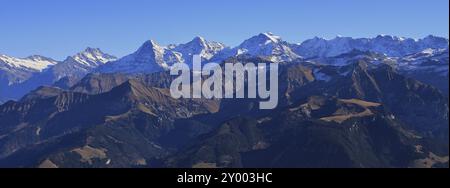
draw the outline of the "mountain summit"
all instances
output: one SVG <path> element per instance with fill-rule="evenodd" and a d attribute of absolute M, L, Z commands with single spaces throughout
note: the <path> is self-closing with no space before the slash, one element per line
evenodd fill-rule
<path fill-rule="evenodd" d="M 204 60 L 208 60 L 216 54 L 225 48 L 225 45 L 217 42 L 210 42 L 201 37 L 195 37 L 193 40 L 185 44 L 162 46 L 157 43 L 153 40 L 146 41 L 137 51 L 105 66 L 101 66 L 98 70 L 98 72 L 107 73 L 117 72 L 132 73 L 147 73 L 156 72 L 164 70 L 168 70 L 169 67 L 175 63 L 182 63 L 192 64 L 192 59 L 193 55 L 200 55 Z"/>
<path fill-rule="evenodd" d="M 207 40 L 199 35 L 187 43 L 163 46 L 152 40 L 146 41 L 133 53 L 119 59 L 107 54 L 96 48 L 88 48 L 60 62 L 46 57 L 36 55 L 25 58 L 16 58 L 0 54 L 0 101 L 11 99 L 16 99 L 27 92 L 41 85 L 51 85 L 55 83 L 58 87 L 67 88 L 72 86 L 88 73 L 121 73 L 128 74 L 151 73 L 168 70 L 171 65 L 183 62 L 191 65 L 193 55 L 199 54 L 202 58 L 202 62 L 215 62 L 219 63 L 232 57 L 255 58 L 261 58 L 275 63 L 296 62 L 305 59 L 312 62 L 340 66 L 345 65 L 363 56 L 371 62 L 376 62 L 385 64 L 394 65 L 401 71 L 405 72 L 417 79 L 426 83 L 434 83 L 435 75 L 443 76 L 444 84 L 438 84 L 441 89 L 448 81 L 448 53 L 441 52 L 448 52 L 449 40 L 445 38 L 431 35 L 421 39 L 415 39 L 382 34 L 372 38 L 355 38 L 338 36 L 332 39 L 326 39 L 317 37 L 307 40 L 300 44 L 292 44 L 285 41 L 280 37 L 270 32 L 266 32 L 251 37 L 235 47 L 228 47 L 221 43 Z M 422 58 L 415 58 L 426 52 L 433 52 L 435 56 L 426 56 Z"/>
<path fill-rule="evenodd" d="M 161 46 L 153 40 L 149 40 L 144 43 L 139 47 L 137 51 L 118 60 L 105 65 L 98 68 L 96 72 L 107 73 L 119 72 L 128 73 L 147 73 L 156 72 L 168 69 L 170 65 L 179 62 L 183 62 L 182 59 L 181 54 L 173 51 L 165 47 Z"/>
<path fill-rule="evenodd" d="M 30 91 L 35 89 L 40 86 L 49 86 L 62 79 L 66 79 L 64 86 L 61 87 L 67 88 L 79 81 L 83 77 L 97 67 L 108 62 L 116 59 L 115 57 L 103 52 L 97 48 L 86 48 L 85 50 L 67 58 L 61 62 L 52 61 L 48 58 L 37 56 L 30 56 L 26 61 L 41 62 L 47 62 L 51 65 L 41 71 L 33 72 L 21 82 L 12 85 L 1 95 L 7 96 L 7 98 L 19 98 Z"/>
<path fill-rule="evenodd" d="M 69 59 L 73 59 L 77 63 L 78 63 L 91 67 L 96 67 L 100 65 L 116 59 L 114 56 L 107 54 L 103 52 L 98 48 L 94 48 L 88 47 L 83 51 L 73 56 L 68 58 Z"/>
<path fill-rule="evenodd" d="M 294 44 L 290 45 L 296 53 L 307 58 L 316 57 L 330 57 L 335 56 L 352 51 L 352 50 L 371 51 L 383 54 L 393 57 L 402 57 L 410 54 L 417 53 L 429 48 L 434 49 L 446 49 L 449 45 L 448 39 L 430 35 L 422 39 L 416 39 L 400 37 L 388 35 L 379 35 L 374 38 L 361 38 L 343 37 L 339 36 L 333 39 L 328 40 L 323 38 L 316 37 L 312 39 L 307 40 L 300 44 Z"/>
<path fill-rule="evenodd" d="M 205 60 L 209 60 L 215 55 L 225 48 L 227 47 L 223 44 L 218 42 L 211 41 L 211 42 L 206 40 L 202 37 L 197 36 L 191 41 L 185 44 L 183 44 L 177 45 L 173 47 L 173 50 L 182 54 L 184 61 L 189 64 L 192 64 L 192 59 L 193 55 L 199 55 Z"/>
<path fill-rule="evenodd" d="M 265 58 L 271 61 L 276 62 L 285 62 L 290 61 L 301 58 L 301 57 L 292 51 L 287 42 L 283 41 L 281 37 L 269 32 L 265 33 L 261 33 L 246 40 L 238 46 L 234 48 L 229 50 L 225 50 L 214 58 L 216 61 L 225 59 L 229 57 L 236 56 L 252 56 Z"/>

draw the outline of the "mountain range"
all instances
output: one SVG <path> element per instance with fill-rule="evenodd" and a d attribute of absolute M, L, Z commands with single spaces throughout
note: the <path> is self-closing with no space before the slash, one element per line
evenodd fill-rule
<path fill-rule="evenodd" d="M 445 49 L 448 49 L 448 39 L 430 35 L 420 40 L 386 35 L 380 35 L 374 38 L 361 38 L 339 37 L 329 40 L 317 37 L 307 40 L 300 44 L 292 44 L 285 41 L 280 37 L 268 32 L 254 36 L 246 40 L 236 47 L 231 48 L 221 43 L 209 41 L 201 37 L 196 37 L 191 41 L 185 44 L 162 46 L 152 40 L 147 41 L 135 52 L 119 59 L 103 52 L 99 49 L 89 48 L 60 62 L 41 56 L 32 56 L 23 59 L 2 55 L 0 57 L 0 101 L 16 100 L 30 91 L 42 85 L 53 85 L 56 81 L 59 87 L 69 88 L 87 74 L 92 72 L 103 73 L 113 73 L 118 72 L 135 74 L 140 73 L 150 73 L 167 70 L 173 63 L 184 62 L 192 65 L 192 56 L 199 54 L 204 62 L 212 61 L 220 62 L 231 57 L 245 56 L 252 57 L 262 57 L 273 62 L 281 63 L 293 61 L 299 59 L 312 59 L 333 57 L 356 50 L 378 53 L 388 57 L 398 59 L 400 68 L 409 69 L 415 62 L 414 54 L 432 53 L 429 56 L 440 52 L 445 55 Z M 443 75 L 449 70 L 444 67 L 435 68 L 443 71 Z"/>
<path fill-rule="evenodd" d="M 68 57 L 63 61 L 59 62 L 42 56 L 31 56 L 25 59 L 16 58 L 4 55 L 1 56 L 0 61 L 0 100 L 14 99 L 18 99 L 30 91 L 44 85 L 52 85 L 58 81 L 60 82 L 65 81 L 66 86 L 62 88 L 68 87 L 78 81 L 87 74 L 91 72 L 100 65 L 116 59 L 114 56 L 104 53 L 100 49 L 88 48 L 84 51 Z"/>
<path fill-rule="evenodd" d="M 4 103 L 0 108 L 0 167 L 199 167 L 442 167 L 448 167 L 449 133 L 449 106 L 448 99 L 449 64 L 448 39 L 429 35 L 421 40 L 383 35 L 372 38 L 337 37 L 330 40 L 315 37 L 300 44 L 292 44 L 271 33 L 262 33 L 246 40 L 236 47 L 230 47 L 198 37 L 185 44 L 162 46 L 152 40 L 146 42 L 134 52 L 122 58 L 117 58 L 94 48 L 89 48 L 60 62 L 39 55 L 21 59 L 2 55 L 0 59 L 0 98 Z M 203 62 L 232 63 L 245 63 L 254 62 L 279 63 L 279 106 L 272 110 L 258 110 L 258 99 L 172 99 L 168 89 L 173 78 L 167 71 L 172 64 L 183 62 L 192 65 L 192 55 L 200 54 Z"/>

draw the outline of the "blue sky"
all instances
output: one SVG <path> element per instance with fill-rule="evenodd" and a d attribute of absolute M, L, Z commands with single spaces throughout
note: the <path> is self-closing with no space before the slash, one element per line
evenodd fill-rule
<path fill-rule="evenodd" d="M 153 39 L 162 45 L 188 42 L 195 36 L 201 36 L 233 46 L 258 33 L 270 31 L 291 42 L 301 42 L 306 39 L 316 36 L 332 38 L 338 35 L 357 37 L 370 37 L 380 34 L 389 34 L 416 38 L 420 38 L 430 34 L 447 37 L 449 32 L 449 0 L 443 0 L 254 0 L 108 0 L 0 0 L 0 53 L 20 57 L 38 54 L 61 60 L 87 47 L 98 47 L 107 52 L 117 56 L 122 56 L 133 52 L 146 40 Z"/>

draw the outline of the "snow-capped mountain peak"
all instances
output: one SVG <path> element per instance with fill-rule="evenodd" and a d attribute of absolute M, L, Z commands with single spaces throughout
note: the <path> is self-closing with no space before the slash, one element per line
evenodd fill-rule
<path fill-rule="evenodd" d="M 57 64 L 58 62 L 49 58 L 41 56 L 33 55 L 35 56 L 30 56 L 26 58 L 18 58 L 5 55 L 0 55 L 0 80 L 1 84 L 5 84 L 9 86 L 16 84 L 22 83 L 31 78 L 34 74 L 43 72 L 45 70 Z"/>
<path fill-rule="evenodd" d="M 99 66 L 116 59 L 116 57 L 103 52 L 97 48 L 91 48 L 89 47 L 84 50 L 72 56 L 67 57 L 65 60 L 47 69 L 40 74 L 35 75 L 36 79 L 42 81 L 38 84 L 50 85 L 54 82 L 65 77 L 69 77 L 78 79 L 82 77 L 90 72 Z"/>
<path fill-rule="evenodd" d="M 202 47 L 207 47 L 207 41 L 205 40 L 206 39 L 200 36 L 196 36 L 193 40 L 188 43 L 192 43 L 200 45 Z"/>
<path fill-rule="evenodd" d="M 109 73 L 113 72 L 134 73 L 148 73 L 166 70 L 173 64 L 179 62 L 183 62 L 182 55 L 181 53 L 173 51 L 173 50 L 167 47 L 161 46 L 154 40 L 148 40 L 141 45 L 136 52 L 133 53 L 117 60 L 99 67 L 96 71 L 97 72 Z"/>
<path fill-rule="evenodd" d="M 372 51 L 394 57 L 402 57 L 410 54 L 417 53 L 429 48 L 436 49 L 443 49 L 448 48 L 448 39 L 440 37 L 430 36 L 418 40 L 410 38 L 400 37 L 389 35 L 379 35 L 373 38 L 361 38 L 339 37 L 329 40 L 318 38 L 309 39 L 298 45 L 291 45 L 295 52 L 300 55 L 307 58 L 320 57 L 331 57 L 352 51 L 354 49 L 365 51 Z"/>
<path fill-rule="evenodd" d="M 34 61 L 42 61 L 53 62 L 57 62 L 56 60 L 46 57 L 39 55 L 32 55 L 25 58 L 26 59 Z"/>
<path fill-rule="evenodd" d="M 227 47 L 223 44 L 218 42 L 211 41 L 207 41 L 204 37 L 197 36 L 189 42 L 184 44 L 177 45 L 171 49 L 174 51 L 182 54 L 183 58 L 186 63 L 191 64 L 193 55 L 199 55 L 205 60 L 209 60 L 215 55 Z"/>
<path fill-rule="evenodd" d="M 94 48 L 88 47 L 83 51 L 69 58 L 70 59 L 72 59 L 78 63 L 91 67 L 96 67 L 100 65 L 100 64 L 104 64 L 110 61 L 116 60 L 116 57 L 110 55 L 103 52 L 98 48 Z"/>
<path fill-rule="evenodd" d="M 395 41 L 403 41 L 406 39 L 403 37 L 401 37 L 384 34 L 380 34 L 382 35 L 377 35 L 375 38 L 375 40 L 380 40 Z"/>
<path fill-rule="evenodd" d="M 154 56 L 154 51 L 156 51 L 160 52 L 164 50 L 164 48 L 157 43 L 157 42 L 153 40 L 149 40 L 145 42 L 138 48 L 138 49 L 134 54 L 137 56 L 150 58 Z"/>
<path fill-rule="evenodd" d="M 28 70 L 32 72 L 39 72 L 45 69 L 58 63 L 58 62 L 49 58 L 44 57 L 35 55 L 36 56 L 30 56 L 26 58 L 17 58 L 5 55 L 0 55 L 0 67 L 4 67 L 7 66 L 11 68 L 18 69 L 24 69 Z"/>
<path fill-rule="evenodd" d="M 273 34 L 274 33 L 268 32 L 264 32 L 266 33 L 261 33 L 256 37 L 263 39 L 265 39 L 267 42 L 267 40 L 271 42 L 278 43 L 282 41 L 281 37 Z"/>
<path fill-rule="evenodd" d="M 261 33 L 246 40 L 241 44 L 237 47 L 233 49 L 231 54 L 235 56 L 244 55 L 263 57 L 275 62 L 291 61 L 297 59 L 301 57 L 292 51 L 286 42 L 283 41 L 282 38 L 269 32 Z"/>
<path fill-rule="evenodd" d="M 262 33 L 259 35 L 264 36 L 266 37 L 273 42 L 281 42 L 281 37 L 277 35 L 274 35 L 274 34 L 270 32 L 265 32 L 267 33 Z"/>
<path fill-rule="evenodd" d="M 248 48 L 246 49 L 252 48 L 256 46 L 262 46 L 267 45 L 271 43 L 279 43 L 282 41 L 281 37 L 277 36 L 272 33 L 268 32 L 264 33 L 260 33 L 259 35 L 251 37 L 251 38 L 244 41 L 239 47 L 242 48 Z"/>

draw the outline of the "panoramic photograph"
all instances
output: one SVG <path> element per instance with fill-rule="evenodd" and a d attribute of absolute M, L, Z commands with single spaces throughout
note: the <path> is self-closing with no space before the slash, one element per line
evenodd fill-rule
<path fill-rule="evenodd" d="M 105 0 L 0 0 L 0 168 L 84 168 L 230 169 L 393 168 L 449 168 L 449 0 L 400 0 L 339 0 L 258 1 L 156 0 L 109 1 Z M 180 181 L 211 181 L 180 173 Z M 271 182 L 271 173 L 263 175 L 264 182 Z"/>

